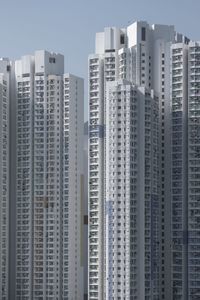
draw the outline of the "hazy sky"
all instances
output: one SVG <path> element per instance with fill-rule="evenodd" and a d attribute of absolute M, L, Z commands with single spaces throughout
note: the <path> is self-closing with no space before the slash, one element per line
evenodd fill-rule
<path fill-rule="evenodd" d="M 87 83 L 87 60 L 88 54 L 94 52 L 95 33 L 103 30 L 104 27 L 111 26 L 124 27 L 136 20 L 145 20 L 152 24 L 153 23 L 170 24 L 175 25 L 177 31 L 183 33 L 192 39 L 200 40 L 200 0 L 98 0 L 59 0 L 55 1 L 49 0 L 0 0 L 0 57 L 19 58 L 21 55 L 33 53 L 36 49 L 45 49 L 56 52 L 59 52 L 65 55 L 65 65 L 66 71 L 84 77 Z"/>

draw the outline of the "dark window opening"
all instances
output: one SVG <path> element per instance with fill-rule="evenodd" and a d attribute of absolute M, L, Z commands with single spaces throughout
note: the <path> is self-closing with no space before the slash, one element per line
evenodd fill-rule
<path fill-rule="evenodd" d="M 143 27 L 142 27 L 141 31 L 142 29 L 141 33 L 141 37 L 142 41 L 146 41 L 146 29 L 147 28 Z"/>
<path fill-rule="evenodd" d="M 125 37 L 126 36 L 122 35 L 120 37 L 120 42 L 121 44 L 125 44 Z"/>
<path fill-rule="evenodd" d="M 84 225 L 88 225 L 88 216 L 86 215 L 84 215 Z"/>
<path fill-rule="evenodd" d="M 49 63 L 55 63 L 56 61 L 57 60 L 53 57 L 50 57 L 49 59 Z"/>
<path fill-rule="evenodd" d="M 106 53 L 115 52 L 115 49 L 106 49 L 105 51 Z"/>

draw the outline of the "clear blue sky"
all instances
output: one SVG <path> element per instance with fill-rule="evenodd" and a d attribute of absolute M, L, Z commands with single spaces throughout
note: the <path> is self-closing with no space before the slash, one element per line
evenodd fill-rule
<path fill-rule="evenodd" d="M 103 30 L 104 27 L 111 26 L 123 27 L 136 20 L 145 20 L 152 24 L 154 23 L 169 24 L 175 25 L 177 31 L 183 33 L 192 39 L 200 40 L 200 0 L 97 0 L 59 0 L 55 1 L 49 0 L 1 0 L 0 7 L 0 57 L 18 58 L 22 55 L 32 53 L 38 49 L 46 49 L 52 51 L 59 52 L 65 55 L 65 65 L 66 71 L 84 77 L 87 83 L 87 60 L 88 54 L 94 52 L 95 33 Z"/>

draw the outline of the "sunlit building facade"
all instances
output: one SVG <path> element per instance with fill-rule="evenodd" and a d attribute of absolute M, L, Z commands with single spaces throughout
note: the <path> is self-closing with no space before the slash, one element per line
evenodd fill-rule
<path fill-rule="evenodd" d="M 16 114 L 17 118 L 16 145 L 16 159 L 17 164 L 16 175 L 16 299 L 81 299 L 83 295 L 83 259 L 81 255 L 81 227 L 83 220 L 81 206 L 84 202 L 84 196 L 81 188 L 83 172 L 82 162 L 83 148 L 83 80 L 70 74 L 64 74 L 64 56 L 43 51 L 36 51 L 34 55 L 23 56 L 21 60 L 15 62 L 16 98 Z"/>

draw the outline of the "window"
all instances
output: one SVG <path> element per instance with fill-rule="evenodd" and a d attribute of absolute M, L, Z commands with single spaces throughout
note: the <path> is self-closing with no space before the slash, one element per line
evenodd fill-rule
<path fill-rule="evenodd" d="M 121 44 L 125 44 L 125 37 L 126 36 L 122 35 L 120 37 L 120 42 Z"/>
<path fill-rule="evenodd" d="M 88 225 L 88 216 L 86 215 L 84 215 L 84 225 Z"/>
<path fill-rule="evenodd" d="M 49 59 L 49 63 L 55 63 L 56 61 L 57 60 L 53 57 L 50 57 Z"/>
<path fill-rule="evenodd" d="M 144 27 L 142 27 L 141 32 L 141 39 L 142 41 L 146 41 L 146 28 Z"/>

